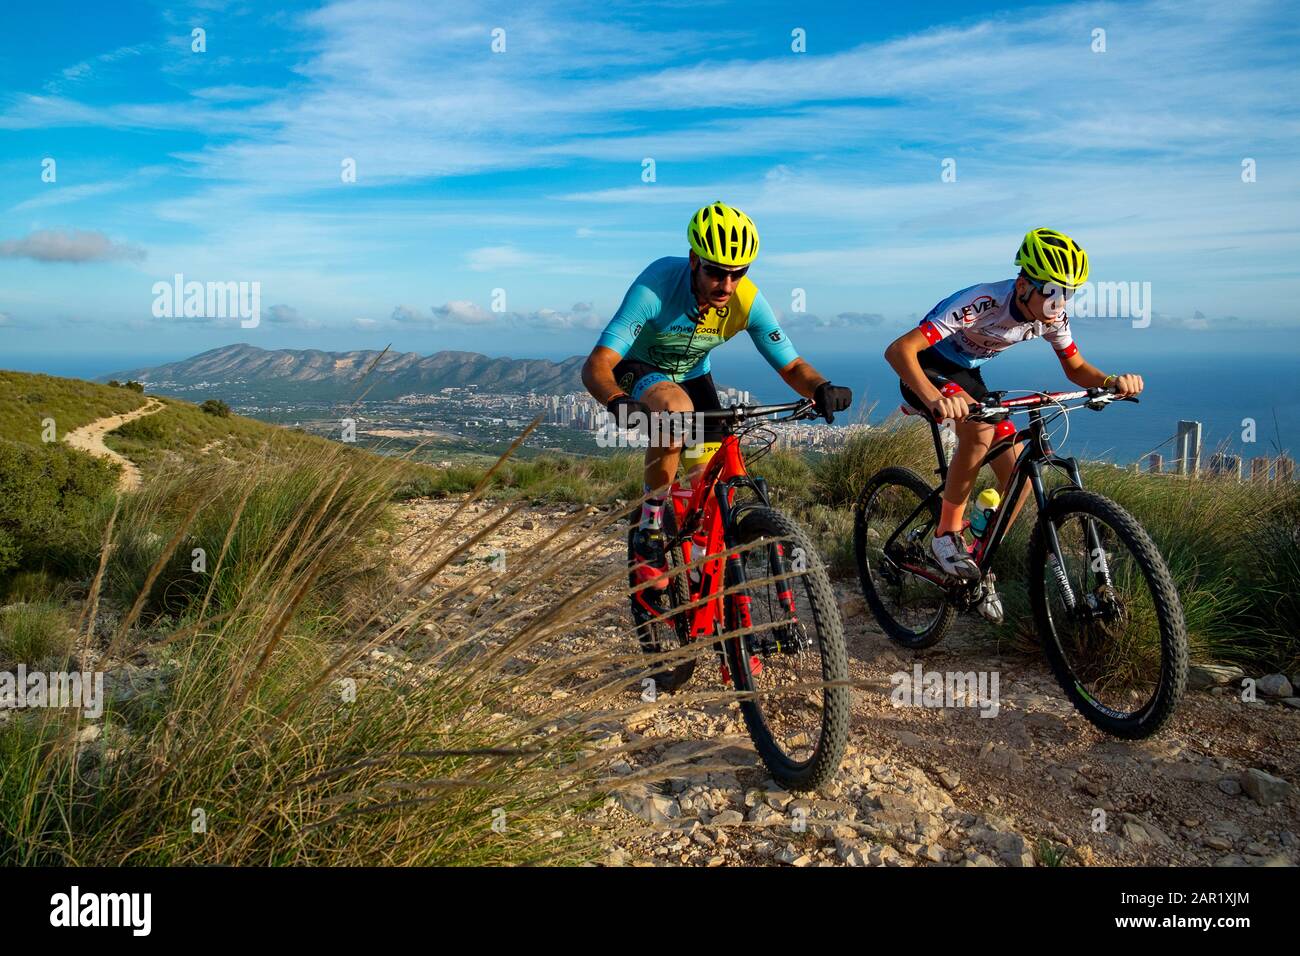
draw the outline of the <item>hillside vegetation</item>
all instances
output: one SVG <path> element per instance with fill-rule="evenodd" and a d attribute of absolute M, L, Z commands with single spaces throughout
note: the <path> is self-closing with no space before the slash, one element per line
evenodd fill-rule
<path fill-rule="evenodd" d="M 146 398 L 138 392 L 84 381 L 37 374 L 0 371 L 0 439 L 31 444 L 42 444 L 46 419 L 52 419 L 59 438 L 70 431 L 101 418 L 130 411 L 145 404 Z"/>
<path fill-rule="evenodd" d="M 583 529 L 510 572 L 518 603 L 495 621 L 502 645 L 484 657 L 482 603 L 500 584 L 465 587 L 442 584 L 437 569 L 484 560 L 471 552 L 499 514 L 527 502 L 613 505 L 608 521 L 640 495 L 640 456 L 477 461 L 436 468 L 174 400 L 108 436 L 109 446 L 141 465 L 146 480 L 139 492 L 116 493 L 116 467 L 41 436 L 40 419 L 54 417 L 59 433 L 140 406 L 145 398 L 130 390 L 43 376 L 0 373 L 0 667 L 104 673 L 107 705 L 98 717 L 73 709 L 0 710 L 0 863 L 426 864 L 576 862 L 596 856 L 596 840 L 575 821 L 603 787 L 604 757 L 592 757 L 590 713 L 610 711 L 575 692 L 541 715 L 519 714 L 517 689 L 532 680 L 511 652 L 584 616 Z M 1300 576 L 1300 497 L 1294 484 L 1255 485 L 1157 480 L 1098 465 L 1085 471 L 1088 485 L 1119 500 L 1143 522 L 1169 561 L 1182 594 L 1195 657 L 1291 670 L 1300 658 L 1296 621 Z M 893 422 L 816 461 L 776 452 L 753 462 L 779 505 L 807 525 L 836 574 L 853 579 L 851 504 L 864 478 L 886 464 L 909 464 L 925 476 L 932 472 L 928 434 L 913 423 Z M 987 641 L 1028 643 L 1023 557 L 1032 505 L 1001 554 L 998 580 L 1008 606 L 1008 625 L 984 632 Z M 503 507 L 468 511 L 435 526 L 406 526 L 391 504 L 409 496 L 495 498 Z M 395 666 L 380 648 L 436 648 L 431 667 Z M 543 599 L 536 583 L 560 571 L 571 586 Z M 415 571 L 394 555 L 420 553 L 430 571 Z M 551 659 L 545 682 L 571 665 Z"/>
<path fill-rule="evenodd" d="M 415 473 L 430 469 L 178 402 L 131 425 L 115 444 L 145 462 L 147 480 L 139 492 L 116 494 L 114 467 L 21 428 L 0 442 L 0 526 L 6 562 L 0 572 L 0 671 L 101 672 L 107 697 L 102 714 L 50 707 L 0 711 L 0 862 L 7 864 L 489 864 L 575 861 L 592 857 L 594 844 L 574 830 L 571 813 L 587 800 L 596 767 L 579 763 L 582 727 L 541 735 L 537 720 L 512 716 L 511 688 L 521 677 L 478 666 L 410 671 L 388 668 L 370 652 L 391 641 L 423 638 L 457 598 L 391 565 L 389 505 Z M 139 404 L 138 395 L 87 383 L 6 374 L 3 401 L 22 404 L 40 383 L 42 407 L 77 425 Z M 431 534 L 426 552 L 456 562 L 463 548 Z M 457 632 L 440 625 L 450 656 L 457 655 Z"/>

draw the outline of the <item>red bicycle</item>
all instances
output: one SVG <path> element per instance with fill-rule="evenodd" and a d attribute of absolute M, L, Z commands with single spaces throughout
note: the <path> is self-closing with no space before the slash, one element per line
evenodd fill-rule
<path fill-rule="evenodd" d="M 847 739 L 850 714 L 847 657 L 842 623 L 827 571 L 807 535 L 788 517 L 771 506 L 764 479 L 749 474 L 740 440 L 746 438 L 751 462 L 770 450 L 777 436 L 764 425 L 818 417 L 809 399 L 781 405 L 739 406 L 694 414 L 720 421 L 724 438 L 699 480 L 687 489 L 674 482 L 664 520 L 669 566 L 667 588 L 637 583 L 631 573 L 632 611 L 642 649 L 666 666 L 652 676 L 656 691 L 672 691 L 689 682 L 706 641 L 718 650 L 723 683 L 734 684 L 748 732 L 773 777 L 788 789 L 807 790 L 821 786 L 838 769 Z M 628 540 L 629 566 L 634 563 L 631 529 Z"/>

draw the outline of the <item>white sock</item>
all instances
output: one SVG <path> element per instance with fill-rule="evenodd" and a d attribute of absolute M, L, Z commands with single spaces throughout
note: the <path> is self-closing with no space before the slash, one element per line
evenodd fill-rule
<path fill-rule="evenodd" d="M 658 529 L 662 528 L 662 522 L 665 503 L 665 498 L 649 498 L 644 502 L 639 527 L 643 528 Z"/>

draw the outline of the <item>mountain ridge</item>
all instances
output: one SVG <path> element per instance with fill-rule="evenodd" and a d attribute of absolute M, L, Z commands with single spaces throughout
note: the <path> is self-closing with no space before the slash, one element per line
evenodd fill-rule
<path fill-rule="evenodd" d="M 415 352 L 386 352 L 372 349 L 337 352 L 314 349 L 264 349 L 244 342 L 204 351 L 181 361 L 120 371 L 99 377 L 96 381 L 133 379 L 167 392 L 169 386 L 187 391 L 197 386 L 224 387 L 242 392 L 269 393 L 292 385 L 295 397 L 338 398 L 353 396 L 360 386 L 372 398 L 391 398 L 410 393 L 473 385 L 485 392 L 560 394 L 581 390 L 582 356 L 573 356 L 559 362 L 543 359 L 515 359 L 462 351 L 445 350 L 426 355 Z"/>

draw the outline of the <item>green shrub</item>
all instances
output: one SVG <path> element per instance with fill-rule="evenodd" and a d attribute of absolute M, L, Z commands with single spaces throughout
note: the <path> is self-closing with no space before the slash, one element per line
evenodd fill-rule
<path fill-rule="evenodd" d="M 855 435 L 842 450 L 824 457 L 815 467 L 815 499 L 826 505 L 852 506 L 866 480 L 882 469 L 891 466 L 907 466 L 928 480 L 932 479 L 936 464 L 934 445 L 928 425 L 919 418 L 896 414 L 866 432 Z"/>
<path fill-rule="evenodd" d="M 39 568 L 50 564 L 62 569 L 82 568 L 84 560 L 93 559 L 93 550 L 87 555 L 80 532 L 92 505 L 116 485 L 117 467 L 59 443 L 28 445 L 0 439 L 0 579 L 20 568 Z"/>
<path fill-rule="evenodd" d="M 21 565 L 23 552 L 21 543 L 10 529 L 0 526 L 0 577 L 4 576 L 6 572 L 10 572 Z"/>
<path fill-rule="evenodd" d="M 217 399 L 208 399 L 203 402 L 200 407 L 201 411 L 207 414 L 223 418 L 229 417 L 231 410 L 228 404 L 221 400 Z"/>
<path fill-rule="evenodd" d="M 137 418 L 118 427 L 112 434 L 121 438 L 141 442 L 157 442 L 163 440 L 167 434 L 165 426 L 159 419 L 158 413 Z"/>
<path fill-rule="evenodd" d="M 230 607 L 274 577 L 311 564 L 316 578 L 307 598 L 310 604 L 325 608 L 340 599 L 337 583 L 355 577 L 355 569 L 365 565 L 368 536 L 345 522 L 373 528 L 391 499 L 394 473 L 381 459 L 368 460 L 338 445 L 329 453 L 260 460 L 253 468 L 218 460 L 181 464 L 155 475 L 141 491 L 123 500 L 114 529 L 114 552 L 106 573 L 105 592 L 126 603 L 134 600 L 175 534 L 183 536 L 152 585 L 147 606 L 151 612 L 182 615 L 212 592 L 212 607 Z M 306 516 L 338 533 L 315 538 L 318 550 L 306 555 L 298 544 Z M 103 528 L 111 511 L 106 501 L 100 505 L 95 525 Z"/>
<path fill-rule="evenodd" d="M 0 662 L 32 664 L 50 658 L 66 658 L 72 648 L 72 637 L 64 611 L 56 605 L 45 603 L 15 604 L 0 608 Z"/>
<path fill-rule="evenodd" d="M 63 596 L 65 588 L 52 574 L 42 568 L 38 570 L 21 571 L 14 574 L 5 587 L 4 598 L 9 603 L 32 603 L 56 599 Z"/>

